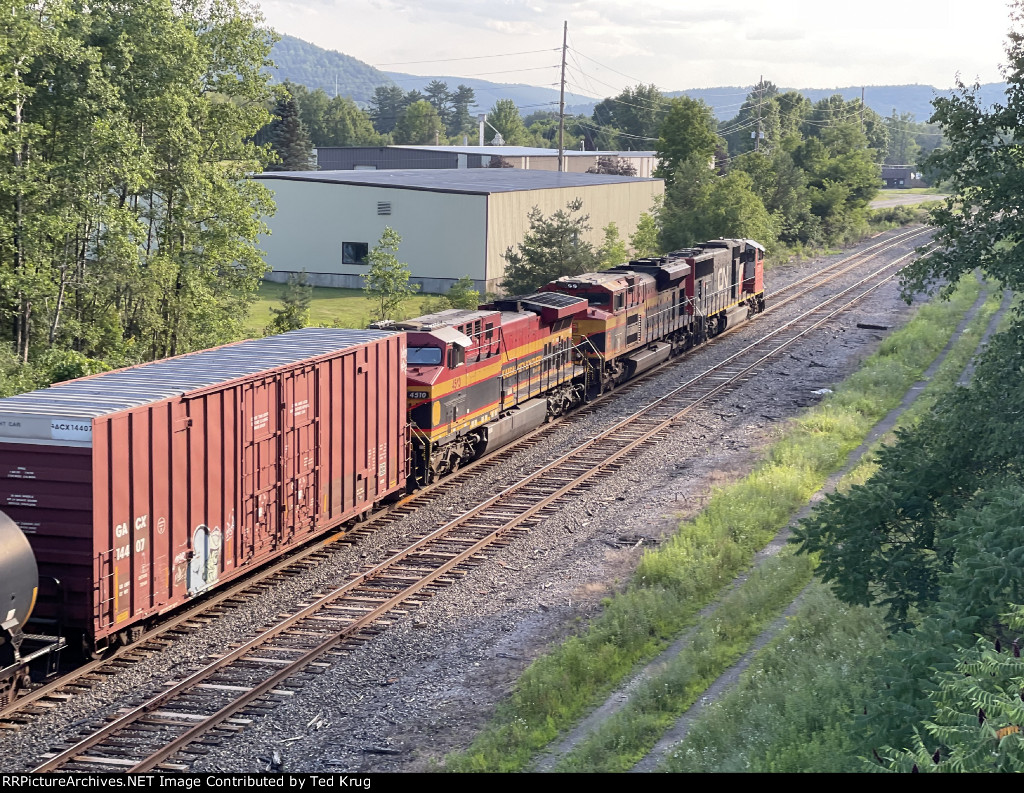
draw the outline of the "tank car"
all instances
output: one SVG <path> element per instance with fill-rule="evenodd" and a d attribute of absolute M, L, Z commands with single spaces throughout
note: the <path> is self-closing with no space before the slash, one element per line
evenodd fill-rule
<path fill-rule="evenodd" d="M 18 690 L 29 683 L 30 664 L 46 656 L 52 661 L 63 647 L 63 642 L 57 635 L 41 634 L 25 634 L 25 627 L 33 611 L 39 591 L 39 574 L 33 551 L 27 538 L 18 525 L 5 514 L 0 511 L 0 708 L 12 701 Z"/>

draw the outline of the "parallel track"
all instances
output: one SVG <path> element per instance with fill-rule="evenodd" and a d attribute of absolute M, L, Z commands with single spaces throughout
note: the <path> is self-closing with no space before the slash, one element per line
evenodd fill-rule
<path fill-rule="evenodd" d="M 329 593 L 304 606 L 258 636 L 172 686 L 168 690 L 124 712 L 86 738 L 46 759 L 35 771 L 72 770 L 184 770 L 186 761 L 167 762 L 179 752 L 200 752 L 193 743 L 209 739 L 212 730 L 238 729 L 245 723 L 244 714 L 269 695 L 287 696 L 286 682 L 333 651 L 358 645 L 386 626 L 385 616 L 416 606 L 506 541 L 513 533 L 533 526 L 566 498 L 619 467 L 654 442 L 681 417 L 730 393 L 763 369 L 764 364 L 814 330 L 864 299 L 891 278 L 907 253 L 646 406 L 556 460 L 481 503 Z"/>
<path fill-rule="evenodd" d="M 581 422 L 603 404 L 605 399 L 626 399 L 650 377 L 677 363 L 679 359 L 674 359 L 560 420 L 540 428 L 515 443 L 461 469 L 444 480 L 405 499 L 344 533 L 334 532 L 299 549 L 248 577 L 219 590 L 143 635 L 139 641 L 104 658 L 90 662 L 57 679 L 42 685 L 0 710 L 0 728 L 17 729 L 100 683 L 122 668 L 136 664 L 189 636 L 193 631 L 237 608 L 243 607 L 277 584 L 331 559 L 337 545 L 352 545 L 448 493 L 467 492 L 465 485 L 482 471 L 497 467 L 525 448 L 539 446 L 554 433 L 575 422 Z M 776 312 L 785 304 L 804 296 L 893 248 L 930 233 L 930 229 L 917 228 L 898 232 L 832 264 L 827 268 L 770 293 L 771 303 L 764 313 Z M 485 501 L 489 496 L 483 492 L 476 497 Z"/>

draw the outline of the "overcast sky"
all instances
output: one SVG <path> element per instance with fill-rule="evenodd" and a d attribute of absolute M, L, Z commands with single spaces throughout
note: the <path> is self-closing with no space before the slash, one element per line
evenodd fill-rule
<path fill-rule="evenodd" d="M 754 84 L 761 75 L 781 86 L 803 88 L 920 83 L 948 89 L 959 74 L 965 82 L 1000 82 L 1008 20 L 1006 0 L 753 0 L 586 0 L 277 0 L 256 0 L 272 28 L 357 58 L 386 71 L 450 75 L 551 86 L 557 85 L 563 20 L 568 20 L 570 54 L 567 80 L 571 91 L 601 97 L 614 94 L 627 85 L 653 83 L 663 90 Z"/>

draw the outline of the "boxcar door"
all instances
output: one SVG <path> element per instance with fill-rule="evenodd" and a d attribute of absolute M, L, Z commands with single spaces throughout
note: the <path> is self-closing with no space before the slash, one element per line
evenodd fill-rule
<path fill-rule="evenodd" d="M 243 434 L 242 467 L 243 482 L 242 497 L 242 540 L 245 550 L 243 557 L 258 556 L 275 548 L 279 542 L 279 503 L 278 494 L 281 479 L 280 462 L 281 458 L 279 425 L 281 412 L 280 383 L 276 377 L 244 386 L 242 398 L 242 430 Z"/>
<path fill-rule="evenodd" d="M 285 539 L 310 533 L 315 525 L 317 482 L 317 450 L 316 367 L 310 366 L 287 372 L 282 379 L 283 402 L 282 469 L 282 491 L 284 502 L 281 530 Z"/>

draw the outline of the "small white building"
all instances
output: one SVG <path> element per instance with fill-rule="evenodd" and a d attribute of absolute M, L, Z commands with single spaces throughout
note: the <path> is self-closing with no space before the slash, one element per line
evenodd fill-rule
<path fill-rule="evenodd" d="M 271 231 L 259 241 L 272 271 L 267 280 L 284 282 L 290 273 L 306 270 L 312 285 L 362 289 L 367 255 L 388 225 L 402 237 L 398 258 L 410 266 L 412 283 L 418 283 L 424 292 L 443 293 L 460 278 L 469 275 L 479 291 L 498 291 L 504 272 L 506 250 L 522 241 L 529 228 L 528 212 L 535 206 L 547 217 L 579 197 L 592 227 L 587 240 L 596 246 L 603 242 L 603 228 L 614 221 L 624 241 L 634 232 L 641 213 L 649 212 L 664 190 L 663 179 L 498 168 L 350 171 L 270 172 L 255 176 L 273 191 L 278 211 L 266 221 Z"/>

